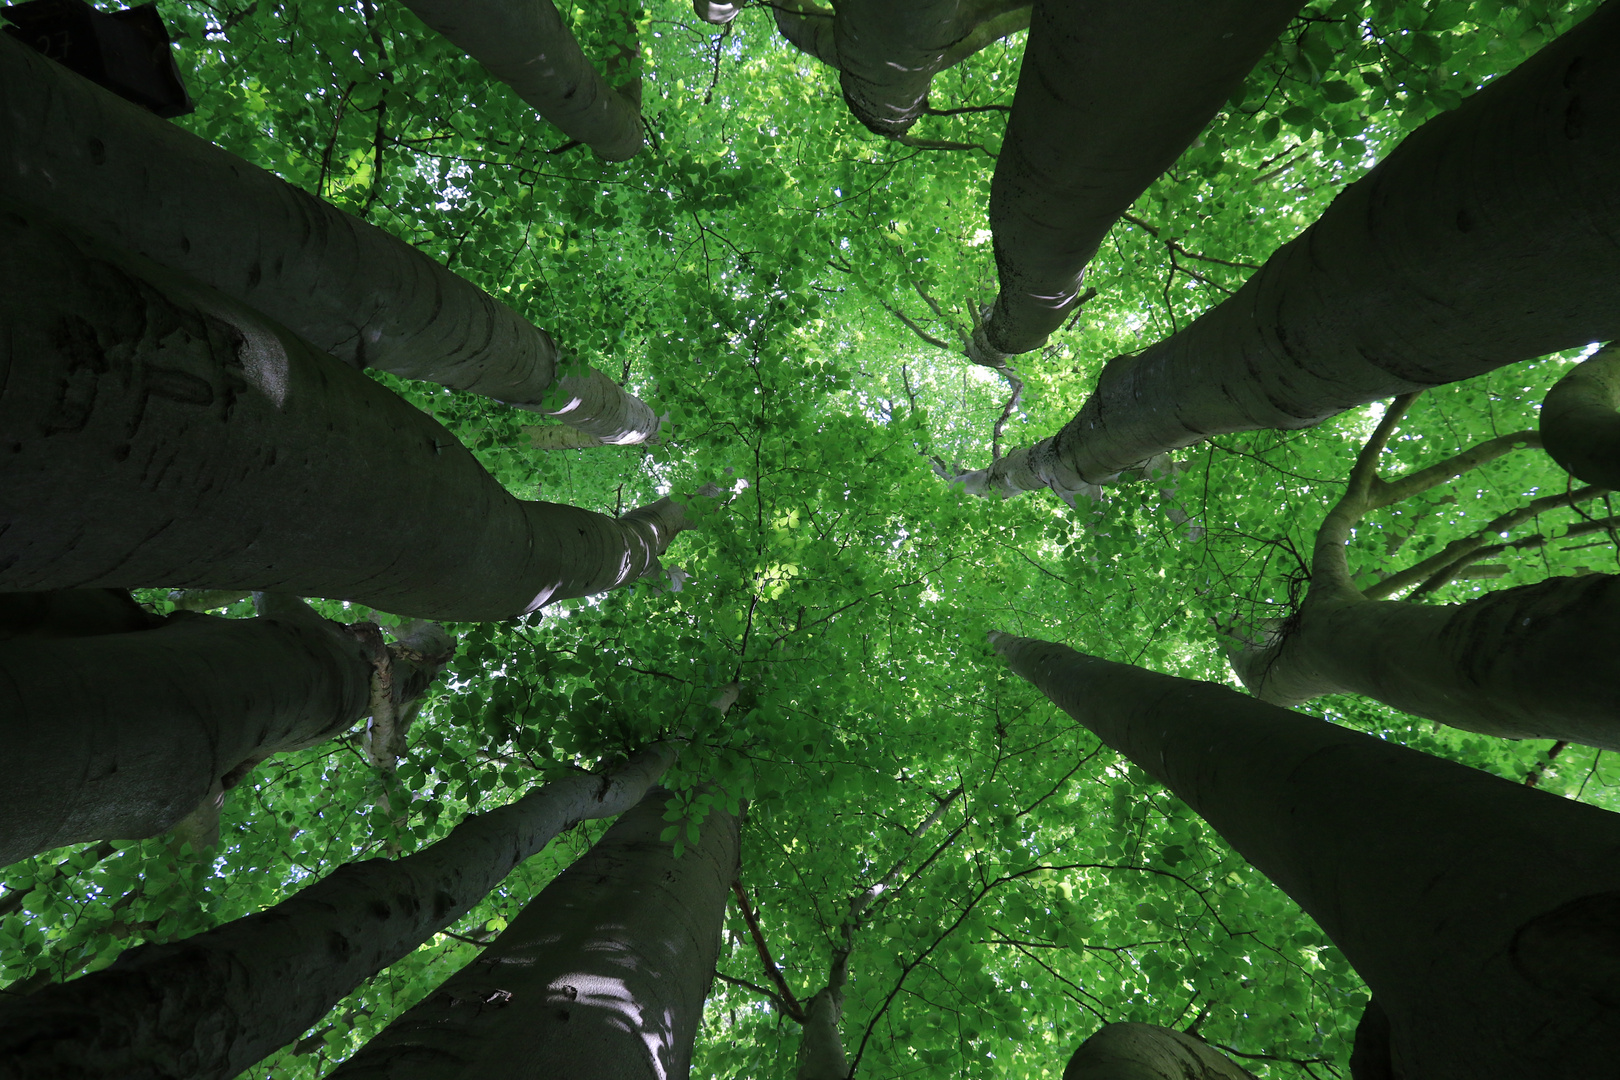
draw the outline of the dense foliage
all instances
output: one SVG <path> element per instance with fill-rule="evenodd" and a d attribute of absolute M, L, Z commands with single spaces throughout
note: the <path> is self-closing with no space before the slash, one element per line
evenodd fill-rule
<path fill-rule="evenodd" d="M 983 642 L 988 628 L 1040 636 L 1162 671 L 1230 683 L 1216 631 L 1284 612 L 1301 595 L 1311 539 L 1378 411 L 1351 414 L 1307 431 L 1221 438 L 1188 454 L 1173 486 L 1142 482 L 1073 508 L 1047 496 L 977 500 L 937 478 L 931 459 L 972 466 L 1051 431 L 1075 411 L 1103 360 L 1161 338 L 1221 298 L 1409 130 L 1531 52 L 1582 14 L 1548 2 L 1339 0 L 1311 4 L 1202 137 L 1116 228 L 1087 278 L 1098 293 L 1046 350 L 1019 358 L 1023 397 L 959 354 L 975 308 L 995 294 L 984 202 L 1023 44 L 1017 34 L 942 75 L 910 146 L 879 140 L 848 116 L 832 73 L 778 39 L 767 6 L 750 6 L 724 31 L 672 0 L 636 12 L 650 146 L 631 162 L 608 166 L 575 147 L 397 5 L 160 2 L 199 109 L 182 124 L 439 256 L 670 415 L 658 446 L 545 452 L 529 445 L 537 417 L 436 387 L 383 380 L 446 423 L 512 491 L 612 512 L 716 481 L 725 497 L 668 555 L 673 577 L 506 623 L 455 627 L 462 648 L 412 733 L 413 754 L 387 786 L 349 738 L 269 762 L 229 796 L 221 846 L 201 856 L 164 839 L 50 853 L 4 871 L 3 980 L 15 991 L 104 966 L 131 943 L 172 940 L 270 904 L 337 864 L 430 844 L 470 810 L 499 804 L 558 770 L 591 764 L 672 731 L 696 731 L 671 781 L 673 835 L 701 828 L 707 780 L 748 805 L 740 879 L 776 962 L 801 1002 L 823 985 L 850 899 L 899 868 L 857 929 L 843 1031 L 858 1076 L 1041 1076 L 1105 1019 L 1191 1026 L 1263 1077 L 1342 1077 L 1366 990 L 1317 927 L 1188 811 L 1001 667 Z M 319 1076 L 458 965 L 603 828 L 600 822 L 561 838 L 459 926 L 361 988 L 303 1040 L 250 1071 L 255 1078 Z M 1371 582 L 1567 480 L 1540 452 L 1524 450 L 1363 523 L 1351 559 Z M 779 1009 L 743 912 L 735 903 L 694 1068 L 703 1077 L 791 1076 L 799 1027 Z M 1613 806 L 1620 774 L 1598 751 L 1486 739 L 1416 721 L 1363 700 L 1325 700 L 1316 715 L 1575 798 Z M 1572 358 L 1552 356 L 1424 395 L 1384 460 L 1387 476 L 1534 423 L 1539 398 Z M 1435 603 L 1615 561 L 1610 538 L 1555 539 L 1573 511 L 1524 527 L 1555 538 L 1435 592 Z M 623 22 L 595 5 L 566 11 L 590 56 L 605 59 Z M 734 682 L 741 698 L 724 717 L 707 704 Z"/>

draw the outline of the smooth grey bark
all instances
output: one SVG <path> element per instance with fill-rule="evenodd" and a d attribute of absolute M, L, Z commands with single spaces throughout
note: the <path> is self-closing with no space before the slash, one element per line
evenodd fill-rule
<path fill-rule="evenodd" d="M 549 782 L 503 808 L 467 818 L 439 842 L 405 858 L 349 863 L 272 908 L 172 944 L 147 945 L 127 952 L 108 968 L 15 1002 L 0 1003 L 0 1078 L 7 1080 L 99 1080 L 111 1076 L 157 1080 L 227 1080 L 298 1036 L 364 981 L 464 916 L 517 865 L 543 848 L 556 834 L 581 820 L 613 816 L 636 804 L 676 758 L 675 748 L 657 743 L 603 774 L 580 773 Z"/>
<path fill-rule="evenodd" d="M 1217 685 L 1174 678 L 1080 654 L 1062 645 L 993 633 L 995 650 L 1057 705 L 1183 800 L 1243 856 L 1313 917 L 1364 979 L 1389 1019 L 1392 1075 L 1433 1080 L 1580 1080 L 1612 1071 L 1620 1045 L 1620 816 L 1266 704 Z"/>
<path fill-rule="evenodd" d="M 705 22 L 716 25 L 724 25 L 733 21 L 744 5 L 740 2 L 714 2 L 714 0 L 693 0 L 694 13 Z"/>
<path fill-rule="evenodd" d="M 931 78 L 993 42 L 1028 26 L 1029 3 L 1015 0 L 842 0 L 832 11 L 802 0 L 788 0 L 771 6 L 779 31 L 792 45 L 839 71 L 841 88 L 852 113 L 874 133 L 900 139 L 925 111 Z"/>
<path fill-rule="evenodd" d="M 618 519 L 569 506 L 515 500 L 442 426 L 366 376 L 316 351 L 258 313 L 162 268 L 70 233 L 36 211 L 0 207 L 0 391 L 0 440 L 7 466 L 0 478 L 0 589 L 22 591 L 99 586 L 261 589 L 352 600 L 401 615 L 470 621 L 509 618 L 558 599 L 612 589 L 658 568 L 657 556 L 690 521 L 683 506 L 666 498 Z"/>
<path fill-rule="evenodd" d="M 1126 5 L 1102 0 L 1040 0 L 1035 6 L 1009 121 L 992 180 L 989 217 L 1001 288 L 987 320 L 975 333 L 968 355 L 993 367 L 1010 355 L 1040 348 L 1077 305 L 1084 268 L 1121 214 L 1177 159 L 1238 87 L 1302 5 L 1300 0 L 1153 0 Z"/>
<path fill-rule="evenodd" d="M 1620 490 L 1620 410 L 1620 348 L 1610 345 L 1586 359 L 1556 383 L 1544 400 L 1539 417 L 1545 451 L 1562 467 L 1582 482 Z"/>
<path fill-rule="evenodd" d="M 591 64 L 550 0 L 402 0 L 422 21 L 463 50 L 549 122 L 608 161 L 626 161 L 640 151 L 644 141 L 639 107 L 610 86 Z"/>
<path fill-rule="evenodd" d="M 1326 516 L 1313 545 L 1310 585 L 1297 613 L 1264 631 L 1261 640 L 1228 649 L 1233 668 L 1253 694 L 1275 705 L 1292 706 L 1331 693 L 1359 693 L 1411 714 L 1467 730 L 1500 737 L 1561 739 L 1620 750 L 1620 683 L 1613 678 L 1614 657 L 1620 656 L 1620 578 L 1602 574 L 1561 578 L 1491 593 L 1461 605 L 1439 605 L 1371 600 L 1353 584 L 1346 550 L 1353 528 L 1366 513 L 1416 494 L 1535 440 L 1533 431 L 1506 435 L 1484 442 L 1453 458 L 1388 483 L 1376 477 L 1377 460 L 1412 400 L 1406 397 L 1393 403 L 1359 455 L 1344 497 Z"/>
<path fill-rule="evenodd" d="M 715 967 L 727 894 L 738 868 L 738 825 L 734 817 L 717 808 L 703 821 L 699 842 L 676 859 L 671 842 L 660 840 L 669 792 L 655 788 L 619 819 L 589 851 L 542 890 L 480 956 L 386 1028 L 332 1075 L 333 1080 L 472 1080 L 551 1080 L 562 1077 L 611 1077 L 617 1080 L 686 1080 L 693 1043 Z"/>
<path fill-rule="evenodd" d="M 45 638 L 73 638 L 147 630 L 164 624 L 164 618 L 142 608 L 125 589 L 85 589 L 29 593 L 0 593 L 0 645 L 14 637 Z"/>
<path fill-rule="evenodd" d="M 0 866 L 71 842 L 154 837 L 172 828 L 206 800 L 235 783 L 238 773 L 271 755 L 324 742 L 373 712 L 372 683 L 380 663 L 391 673 L 390 702 L 396 709 L 421 696 L 454 649 L 414 659 L 397 651 L 388 664 L 375 627 L 342 628 L 293 601 L 253 619 L 225 619 L 184 613 L 146 629 L 62 638 L 23 636 L 0 642 L 0 738 L 15 769 L 0 790 Z"/>
<path fill-rule="evenodd" d="M 1414 132 L 1363 178 L 1348 186 L 1313 225 L 1278 251 L 1238 292 L 1179 333 L 1134 356 L 1118 356 L 1103 369 L 1095 391 L 1068 425 L 1030 450 L 1036 472 L 1101 484 L 1155 456 L 1225 432 L 1306 427 L 1346 409 L 1416 389 L 1465 379 L 1501 366 L 1620 335 L 1620 157 L 1620 4 L 1612 0 L 1526 62 Z"/>
<path fill-rule="evenodd" d="M 348 363 L 465 390 L 559 418 L 609 443 L 641 442 L 657 434 L 658 423 L 650 408 L 607 378 L 559 351 L 551 337 L 516 312 L 415 248 L 89 82 L 7 36 L 0 36 L 0 195 L 45 209 L 79 230 L 196 278 L 270 316 L 316 346 Z"/>
<path fill-rule="evenodd" d="M 1062 1075 L 1062 1080 L 1254 1080 L 1253 1075 L 1195 1037 L 1163 1027 L 1141 1023 L 1125 1022 L 1106 1025 L 1082 1043 L 1071 1057 Z"/>

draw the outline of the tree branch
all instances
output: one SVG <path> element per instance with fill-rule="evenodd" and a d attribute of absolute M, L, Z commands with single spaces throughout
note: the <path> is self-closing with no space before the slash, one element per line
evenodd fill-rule
<path fill-rule="evenodd" d="M 749 929 L 765 971 L 779 990 L 784 1013 L 802 1024 L 805 1019 L 805 1012 L 788 985 L 780 969 L 771 954 L 756 916 L 751 907 L 742 884 L 740 880 L 732 882 L 732 889 L 738 901 L 739 908 Z"/>

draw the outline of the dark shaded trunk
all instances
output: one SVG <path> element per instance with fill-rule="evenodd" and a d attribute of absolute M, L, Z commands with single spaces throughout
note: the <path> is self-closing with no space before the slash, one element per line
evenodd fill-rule
<path fill-rule="evenodd" d="M 1355 693 L 1448 725 L 1495 736 L 1563 739 L 1620 750 L 1620 688 L 1610 671 L 1620 653 L 1620 578 L 1602 575 L 1555 579 L 1493 593 L 1459 606 L 1371 600 L 1353 584 L 1347 550 L 1355 526 L 1370 511 L 1402 501 L 1539 440 L 1535 432 L 1518 432 L 1482 442 L 1451 458 L 1388 482 L 1377 477 L 1377 461 L 1414 398 L 1394 401 L 1358 455 L 1344 495 L 1325 518 L 1314 541 L 1309 589 L 1297 612 L 1263 631 L 1259 640 L 1228 642 L 1233 668 L 1253 694 L 1276 705 L 1292 706 L 1329 693 Z M 1495 536 L 1523 510 L 1494 520 L 1481 535 Z M 1587 489 L 1548 499 L 1564 506 L 1596 493 Z"/>
<path fill-rule="evenodd" d="M 1100 484 L 1159 454 L 1226 432 L 1307 427 L 1346 409 L 1423 387 L 1465 379 L 1510 363 L 1620 335 L 1620 147 L 1620 4 L 1611 0 L 1578 26 L 1450 111 L 1424 124 L 1361 180 L 1346 188 L 1316 223 L 1281 249 L 1233 296 L 1172 337 L 1134 356 L 1119 356 L 1107 364 L 1091 397 L 1063 430 L 1031 449 L 1036 473 Z"/>
<path fill-rule="evenodd" d="M 1172 0 L 1127 4 L 1096 0 L 1043 0 L 1035 6 L 1008 128 L 993 175 L 989 215 L 1001 288 L 988 320 L 974 337 L 974 359 L 994 366 L 1009 355 L 1040 348 L 1077 303 L 1083 270 L 1116 220 L 1182 153 L 1237 88 L 1301 6 L 1300 0 L 1223 0 L 1193 4 Z"/>
<path fill-rule="evenodd" d="M 724 25 L 733 21 L 743 6 L 741 2 L 714 2 L 714 0 L 693 0 L 694 13 L 705 22 L 716 25 Z"/>
<path fill-rule="evenodd" d="M 358 600 L 381 610 L 428 618 L 476 620 L 510 618 L 553 600 L 615 588 L 657 567 L 657 555 L 688 522 L 682 507 L 665 499 L 618 520 L 571 506 L 514 500 L 440 424 L 354 369 L 341 365 L 234 301 L 135 257 L 127 257 L 67 232 L 37 212 L 0 212 L 0 318 L 7 330 L 0 344 L 0 450 L 7 459 L 0 494 L 0 589 L 26 591 L 95 586 L 276 589 L 300 595 Z"/>
<path fill-rule="evenodd" d="M 1439 605 L 1316 594 L 1265 643 L 1233 655 L 1233 667 L 1254 695 L 1276 705 L 1293 706 L 1326 694 L 1361 694 L 1408 713 L 1466 730 L 1499 737 L 1561 739 L 1620 751 L 1620 682 L 1613 677 L 1620 658 L 1620 576 L 1596 574 L 1561 578 L 1494 592 L 1464 604 Z"/>
<path fill-rule="evenodd" d="M 1620 349 L 1610 345 L 1588 358 L 1561 379 L 1545 397 L 1539 418 L 1544 448 L 1555 461 L 1578 480 L 1610 489 L 1620 489 L 1620 400 Z"/>
<path fill-rule="evenodd" d="M 265 313 L 314 345 L 348 363 L 466 390 L 559 418 L 604 442 L 640 442 L 655 435 L 659 425 L 650 408 L 605 377 L 561 354 L 549 336 L 504 304 L 405 242 L 150 114 L 0 34 L 0 195 L 42 208 L 92 236 L 187 274 Z"/>
<path fill-rule="evenodd" d="M 1113 1023 L 1105 1026 L 1081 1044 L 1069 1061 L 1061 1080 L 1254 1080 L 1253 1075 L 1195 1037 L 1162 1027 L 1139 1023 Z"/>
<path fill-rule="evenodd" d="M 624 161 L 634 156 L 643 146 L 642 122 L 638 105 L 619 93 L 594 69 L 550 0 L 402 0 L 424 23 L 451 41 L 569 137 L 585 144 L 606 161 Z"/>
<path fill-rule="evenodd" d="M 1367 983 L 1389 1019 L 1392 1074 L 1412 1080 L 1576 1080 L 1607 1074 L 1620 1054 L 1620 816 L 1265 704 L 1213 684 L 1182 680 L 1079 654 L 1062 645 L 996 634 L 992 642 L 1013 668 L 1073 717 L 1177 795 L 1318 922 Z"/>
<path fill-rule="evenodd" d="M 162 834 L 235 781 L 238 771 L 272 755 L 316 744 L 348 729 L 373 711 L 372 689 L 383 647 L 375 627 L 342 628 L 293 601 L 258 619 L 224 619 L 185 613 L 152 628 L 62 639 L 19 637 L 0 643 L 0 738 L 14 767 L 11 780 L 0 789 L 0 866 L 66 844 L 105 839 L 140 839 Z M 399 654 L 389 665 L 392 704 L 396 709 L 422 696 L 453 648 L 419 663 Z"/>
<path fill-rule="evenodd" d="M 0 1004 L 0 1076 L 9 1080 L 99 1080 L 111 1076 L 157 1080 L 227 1080 L 292 1041 L 360 984 L 465 915 L 516 866 L 578 820 L 613 816 L 634 805 L 674 760 L 675 750 L 659 743 L 603 775 L 579 774 L 551 782 L 507 806 L 466 819 L 439 843 L 396 861 L 378 859 L 346 865 L 274 907 L 173 944 L 141 946 L 124 954 L 109 968 L 12 1003 Z"/>
<path fill-rule="evenodd" d="M 840 71 L 840 86 L 852 113 L 873 133 L 901 139 L 925 111 L 931 78 L 997 40 L 1028 26 L 1029 3 L 1015 0 L 842 0 L 833 11 L 802 0 L 788 0 L 771 6 L 779 31 L 795 47 Z"/>
<path fill-rule="evenodd" d="M 669 792 L 656 788 L 612 826 L 590 851 L 550 883 L 483 954 L 383 1031 L 331 1077 L 344 1079 L 431 1080 L 473 1076 L 502 1080 L 549 1080 L 564 1077 L 612 1077 L 616 1080 L 686 1080 L 693 1043 L 715 967 L 727 894 L 738 868 L 738 824 L 732 816 L 716 809 L 703 821 L 700 842 L 676 859 L 670 842 L 660 840 Z"/>

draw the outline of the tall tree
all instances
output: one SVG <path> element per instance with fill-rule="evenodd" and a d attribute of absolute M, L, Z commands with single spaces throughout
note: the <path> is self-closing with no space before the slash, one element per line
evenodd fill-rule
<path fill-rule="evenodd" d="M 1084 268 L 1118 218 L 1179 156 L 1238 87 L 1301 5 L 1294 0 L 1264 3 L 1207 3 L 1191 8 L 1181 4 L 1037 3 L 1005 137 L 993 176 L 989 213 L 1001 289 L 986 319 L 974 334 L 967 352 L 975 361 L 998 367 L 1010 355 L 1040 348 L 1077 306 Z"/>
<path fill-rule="evenodd" d="M 1571 474 L 1583 482 L 1611 489 L 1620 488 L 1620 381 L 1620 350 L 1611 345 L 1595 353 L 1561 379 L 1545 397 L 1540 415 L 1540 427 L 1546 451 Z"/>
<path fill-rule="evenodd" d="M 0 359 L 6 374 L 0 419 L 12 449 L 6 484 L 11 525 L 0 540 L 0 585 L 19 590 L 152 584 L 284 590 L 298 594 L 360 600 L 386 610 L 433 618 L 505 618 L 554 600 L 621 586 L 658 567 L 657 557 L 691 520 L 682 505 L 666 498 L 618 520 L 570 506 L 513 499 L 443 427 L 365 376 L 332 360 L 239 303 L 134 257 L 123 256 L 19 208 L 0 221 L 12 257 L 1 271 L 8 332 Z"/>
<path fill-rule="evenodd" d="M 1122 1023 L 1105 1026 L 1082 1043 L 1064 1069 L 1063 1080 L 1253 1080 L 1252 1074 L 1194 1037 L 1164 1028 L 1138 1023 Z"/>
<path fill-rule="evenodd" d="M 992 644 L 1010 665 L 1072 716 L 1181 798 L 1319 922 L 1367 981 L 1388 1020 L 1387 1062 L 1392 1075 L 1446 1077 L 1584 1076 L 1620 1051 L 1620 1000 L 1613 995 L 1614 949 L 1610 942 L 1620 877 L 1611 858 L 1620 830 L 1614 815 L 1243 697 L 1223 687 L 1181 680 L 1080 654 L 1062 645 L 998 634 Z M 1517 872 L 1531 862 L 1542 871 L 1531 878 Z"/>
<path fill-rule="evenodd" d="M 1316 223 L 1273 255 L 1236 294 L 1169 339 L 1108 362 L 1081 410 L 1056 434 L 990 465 L 988 481 L 1028 475 L 1062 494 L 1105 483 L 1161 454 L 1227 432 L 1308 426 L 1357 404 L 1477 375 L 1493 368 L 1620 334 L 1620 306 L 1607 283 L 1620 276 L 1614 237 L 1620 234 L 1620 144 L 1605 134 L 1620 129 L 1620 4 L 1609 3 L 1535 56 L 1414 132 L 1362 179 L 1346 188 Z M 1549 219 L 1547 206 L 1567 207 Z"/>
<path fill-rule="evenodd" d="M 582 773 L 548 782 L 507 806 L 468 818 L 437 844 L 398 861 L 378 860 L 348 864 L 275 907 L 170 945 L 154 945 L 131 952 L 107 970 L 0 1007 L 0 1076 L 22 1078 L 87 1078 L 130 1073 L 158 1077 L 233 1077 L 277 1047 L 290 1041 L 354 987 L 453 923 L 521 863 L 579 820 L 613 816 L 637 803 L 674 760 L 677 750 L 668 743 L 651 746 L 599 775 Z"/>
<path fill-rule="evenodd" d="M 940 0 L 900 5 L 862 0 L 844 0 L 830 10 L 802 0 L 772 6 L 780 33 L 793 45 L 838 71 L 843 97 L 853 115 L 872 132 L 901 140 L 928 108 L 928 90 L 933 77 L 990 44 L 1029 25 L 1030 5 L 1022 0 Z"/>
<path fill-rule="evenodd" d="M 405 0 L 406 5 L 429 26 L 455 43 L 556 127 L 610 162 L 631 159 L 645 145 L 638 103 L 611 86 L 589 61 L 550 0 Z"/>
<path fill-rule="evenodd" d="M 10 863 L 41 851 L 89 840 L 146 838 L 166 832 L 199 807 L 206 812 L 256 764 L 273 755 L 316 745 L 374 714 L 379 749 L 395 735 L 393 720 L 420 698 L 455 648 L 438 628 L 389 649 L 373 624 L 343 627 L 323 619 L 293 597 L 262 597 L 258 619 L 226 619 L 181 613 L 140 629 L 49 638 L 31 634 L 0 643 L 0 728 L 17 761 L 28 763 L 0 798 L 0 862 Z M 71 594 L 26 594 L 68 603 L 79 598 Z"/>
<path fill-rule="evenodd" d="M 386 232 L 124 101 L 7 36 L 0 40 L 0 157 L 13 164 L 0 177 L 0 194 L 50 212 L 87 233 L 187 274 L 265 313 L 315 346 L 349 363 L 462 389 L 558 418 L 603 443 L 641 442 L 656 435 L 659 423 L 648 406 L 565 350 L 511 307 Z"/>
<path fill-rule="evenodd" d="M 1345 495 L 1326 516 L 1315 540 L 1309 589 L 1296 612 L 1231 643 L 1233 668 L 1258 698 L 1289 707 L 1328 693 L 1362 693 L 1407 712 L 1469 730 L 1513 738 L 1550 738 L 1620 749 L 1619 697 L 1606 669 L 1619 644 L 1620 578 L 1605 574 L 1563 577 L 1492 593 L 1458 606 L 1371 599 L 1354 584 L 1347 551 L 1356 524 L 1372 510 L 1408 499 L 1514 450 L 1540 442 L 1531 431 L 1510 434 L 1479 444 L 1458 456 L 1388 482 L 1378 477 L 1379 459 L 1414 399 L 1406 396 L 1393 402 L 1360 452 Z M 1565 495 L 1545 496 L 1513 518 L 1592 499 L 1601 492 L 1588 488 Z M 1613 529 L 1612 518 L 1580 524 L 1565 535 Z M 1465 554 L 1453 548 L 1454 557 L 1431 573 L 1455 574 Z M 1498 535 L 1512 522 L 1498 519 L 1485 535 Z M 1386 579 L 1378 591 L 1385 594 L 1395 587 Z"/>
<path fill-rule="evenodd" d="M 582 857 L 544 889 L 479 957 L 387 1028 L 334 1074 L 346 1080 L 368 1077 L 531 1077 L 605 1075 L 653 1080 L 683 1080 L 689 1073 L 694 1039 L 713 972 L 728 889 L 738 870 L 737 821 L 717 804 L 704 818 L 693 844 L 677 859 L 665 815 L 671 792 L 654 787 Z"/>

